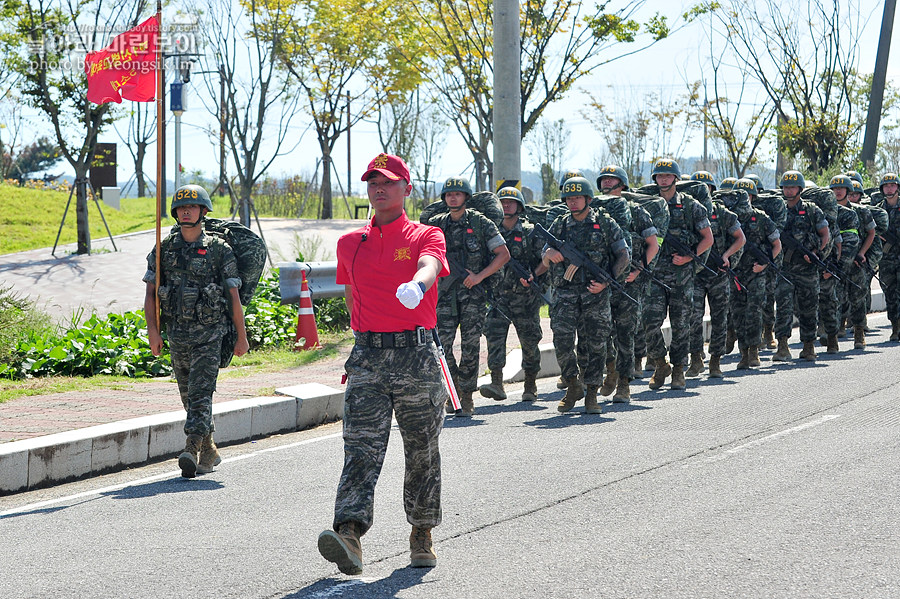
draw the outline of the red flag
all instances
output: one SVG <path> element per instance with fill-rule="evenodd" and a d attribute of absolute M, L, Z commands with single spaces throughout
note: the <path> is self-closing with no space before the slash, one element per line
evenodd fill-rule
<path fill-rule="evenodd" d="M 90 53 L 86 56 L 85 67 L 88 83 L 87 100 L 97 104 L 109 102 L 121 103 L 122 99 L 140 102 L 155 100 L 156 89 L 157 53 L 159 31 L 158 20 L 154 15 L 134 28 L 115 37 L 110 45 L 102 50 Z"/>

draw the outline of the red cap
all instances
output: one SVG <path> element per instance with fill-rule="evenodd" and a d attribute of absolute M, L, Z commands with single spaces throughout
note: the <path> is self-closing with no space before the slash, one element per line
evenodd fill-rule
<path fill-rule="evenodd" d="M 376 172 L 383 174 L 391 180 L 395 181 L 403 179 L 408 183 L 410 182 L 410 175 L 409 170 L 403 159 L 398 156 L 382 153 L 377 156 L 369 163 L 368 168 L 360 180 L 367 181 L 370 176 Z"/>

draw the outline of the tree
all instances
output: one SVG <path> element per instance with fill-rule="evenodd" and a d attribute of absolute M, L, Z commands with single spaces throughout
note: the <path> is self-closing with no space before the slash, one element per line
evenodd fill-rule
<path fill-rule="evenodd" d="M 278 157 L 290 153 L 299 141 L 291 148 L 286 147 L 291 123 L 297 112 L 298 97 L 290 93 L 290 82 L 278 65 L 277 52 L 282 42 L 282 33 L 276 28 L 270 30 L 268 18 L 280 23 L 285 17 L 282 5 L 276 1 L 243 0 L 239 3 L 206 0 L 203 16 L 205 24 L 199 29 L 205 33 L 205 40 L 217 61 L 215 68 L 204 68 L 206 94 L 200 94 L 200 99 L 211 114 L 225 122 L 219 122 L 225 134 L 226 150 L 237 172 L 240 220 L 247 227 L 250 223 L 249 203 L 254 186 Z M 220 85 L 223 80 L 225 85 L 224 98 L 220 97 Z M 209 134 L 218 140 L 218 130 Z"/>
<path fill-rule="evenodd" d="M 642 25 L 632 17 L 644 4 L 644 0 L 631 0 L 618 10 L 609 10 L 609 2 L 590 5 L 579 0 L 525 0 L 521 5 L 521 133 L 524 138 L 540 118 L 547 106 L 563 97 L 579 78 L 614 60 L 641 50 L 671 34 L 666 18 L 657 14 Z M 440 93 L 439 106 L 465 140 L 475 162 L 477 185 L 482 189 L 492 177 L 493 164 L 491 156 L 493 95 L 492 4 L 486 0 L 413 0 L 412 7 L 422 24 L 431 62 L 421 64 L 422 73 Z M 635 44 L 639 46 L 611 55 L 610 51 L 619 44 Z"/>
<path fill-rule="evenodd" d="M 7 153 L 4 157 L 4 163 L 8 155 L 8 170 L 4 173 L 4 177 L 12 178 L 21 183 L 28 179 L 30 175 L 48 170 L 61 160 L 59 147 L 46 137 L 40 137 L 34 142 L 24 146 L 14 153 Z"/>
<path fill-rule="evenodd" d="M 542 179 L 542 204 L 546 204 L 557 197 L 558 186 L 558 179 L 565 167 L 564 164 L 571 158 L 572 152 L 569 144 L 571 139 L 571 130 L 564 119 L 549 122 L 545 119 L 526 136 L 526 145 L 529 149 L 533 160 L 540 168 Z"/>
<path fill-rule="evenodd" d="M 398 0 L 271 0 L 260 7 L 266 35 L 273 38 L 280 32 L 280 37 L 274 45 L 278 61 L 290 75 L 313 121 L 322 158 L 322 218 L 328 219 L 333 217 L 331 179 L 332 154 L 335 143 L 350 127 L 373 114 L 380 98 L 389 104 L 418 86 L 419 78 L 404 57 L 409 55 L 415 61 L 420 53 L 413 39 L 414 25 L 406 16 L 403 4 Z M 343 108 L 349 100 L 355 110 L 348 118 Z"/>
<path fill-rule="evenodd" d="M 23 98 L 49 121 L 61 154 L 74 170 L 76 183 L 77 254 L 90 254 L 90 234 L 88 224 L 87 176 L 101 129 L 112 122 L 114 116 L 109 104 L 94 105 L 86 99 L 87 84 L 83 64 L 84 54 L 102 48 L 109 42 L 108 32 L 122 32 L 137 25 L 139 17 L 146 11 L 147 1 L 132 2 L 125 0 L 6 0 L 5 9 L 13 11 L 16 30 L 25 46 L 9 53 L 10 68 L 17 74 Z"/>

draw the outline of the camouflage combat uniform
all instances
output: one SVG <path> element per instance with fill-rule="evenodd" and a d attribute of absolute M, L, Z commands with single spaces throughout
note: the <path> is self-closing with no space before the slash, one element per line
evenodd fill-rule
<path fill-rule="evenodd" d="M 855 264 L 854 260 L 859 251 L 861 227 L 859 212 L 849 205 L 845 206 L 838 205 L 838 225 L 841 242 L 841 253 L 839 259 L 835 256 L 835 263 L 841 272 L 842 280 L 835 285 L 836 303 L 834 311 L 834 317 L 839 327 L 844 315 L 844 308 L 848 304 L 851 293 L 855 300 L 864 310 L 865 302 L 864 286 L 865 282 L 865 274 L 860 267 Z"/>
<path fill-rule="evenodd" d="M 591 293 L 587 288 L 590 281 L 590 274 L 580 267 L 571 281 L 565 280 L 563 276 L 568 266 L 568 261 L 550 264 L 551 282 L 557 292 L 556 302 L 550 309 L 551 326 L 556 354 L 562 378 L 570 380 L 580 376 L 585 385 L 599 387 L 602 382 L 606 357 L 606 343 L 611 330 L 610 293 L 608 288 L 598 294 Z M 570 215 L 563 215 L 556 219 L 550 229 L 550 233 L 562 240 L 570 240 L 599 267 L 609 272 L 616 259 L 616 253 L 628 248 L 621 228 L 601 210 L 591 209 L 584 221 L 578 222 Z"/>
<path fill-rule="evenodd" d="M 196 242 L 187 243 L 180 234 L 173 234 L 162 242 L 160 259 L 161 277 L 158 291 L 162 320 L 167 336 L 175 375 L 183 405 L 187 413 L 184 431 L 186 435 L 204 436 L 215 430 L 212 415 L 212 395 L 215 390 L 222 351 L 222 341 L 231 326 L 229 304 L 226 295 L 230 288 L 240 288 L 241 281 L 233 251 L 223 240 L 204 232 Z M 143 278 L 144 282 L 155 283 L 155 247 L 147 257 L 148 269 Z"/>
<path fill-rule="evenodd" d="M 847 254 L 847 247 L 843 249 L 844 254 L 849 259 L 844 270 L 849 279 L 839 288 L 842 307 L 842 319 L 846 320 L 847 324 L 854 327 L 865 326 L 867 308 L 867 297 L 871 284 L 871 278 L 867 270 L 855 262 L 856 258 L 867 235 L 877 227 L 869 207 L 849 202 L 848 206 L 856 213 L 858 222 L 856 233 L 858 242 L 852 256 Z M 842 229 L 841 234 L 846 244 L 848 234 L 852 235 L 851 231 L 846 231 Z M 871 245 L 866 254 L 871 254 Z"/>
<path fill-rule="evenodd" d="M 672 339 L 668 352 L 672 365 L 686 366 L 689 350 L 695 271 L 697 266 L 694 261 L 677 267 L 671 260 L 676 251 L 665 242 L 660 249 L 660 257 L 655 273 L 659 279 L 670 287 L 671 291 L 651 282 L 643 316 L 647 342 L 647 357 L 655 361 L 666 358 L 667 349 L 660 329 L 668 311 L 671 327 Z M 677 192 L 668 203 L 670 218 L 668 234 L 676 236 L 684 243 L 695 248 L 700 239 L 699 232 L 710 226 L 707 211 L 700 203 L 682 192 Z"/>
<path fill-rule="evenodd" d="M 492 295 L 493 275 L 471 290 L 463 286 L 465 274 L 452 283 L 447 283 L 448 279 L 441 279 L 439 286 L 439 298 L 437 306 L 437 325 L 441 342 L 445 349 L 447 361 L 454 381 L 460 391 L 467 392 L 476 390 L 481 337 L 486 317 L 486 297 Z M 428 224 L 440 228 L 445 236 L 448 261 L 453 257 L 465 264 L 468 270 L 478 274 L 494 258 L 493 250 L 505 244 L 495 224 L 481 213 L 467 208 L 465 214 L 457 221 L 452 220 L 450 213 L 441 214 L 432 218 Z M 458 363 L 452 351 L 457 329 L 460 329 L 461 343 L 460 358 Z"/>
<path fill-rule="evenodd" d="M 883 256 L 880 261 L 879 272 L 882 283 L 888 319 L 893 323 L 900 323 L 900 244 L 888 241 L 883 244 Z M 885 201 L 879 205 L 888 213 L 888 224 L 887 233 L 900 237 L 900 200 L 893 207 Z"/>
<path fill-rule="evenodd" d="M 787 220 L 787 205 L 782 195 L 771 191 L 760 196 L 754 196 L 752 207 L 761 210 L 771 219 L 778 229 L 779 233 L 783 233 Z M 766 297 L 763 306 L 763 327 L 773 327 L 776 320 L 775 302 L 778 277 L 772 268 L 764 270 L 765 280 Z M 781 267 L 783 263 L 783 254 L 780 254 L 775 260 L 776 265 Z"/>
<path fill-rule="evenodd" d="M 633 283 L 626 285 L 629 294 L 638 299 L 640 303 L 635 314 L 634 354 L 636 359 L 641 358 L 647 355 L 647 345 L 645 328 L 643 322 L 643 316 L 649 296 L 650 288 L 653 284 L 647 274 L 643 273 Z M 661 197 L 643 197 L 635 195 L 635 202 L 650 216 L 652 224 L 657 231 L 657 237 L 660 248 L 668 231 L 670 217 L 667 202 Z M 654 270 L 660 259 L 658 253 L 650 267 Z M 640 377 L 643 373 L 632 371 L 632 376 Z M 635 292 L 639 292 L 639 297 L 631 292 L 632 286 L 636 286 Z M 643 249 L 643 239 L 640 245 Z"/>
<path fill-rule="evenodd" d="M 488 353 L 487 364 L 490 371 L 501 371 L 506 364 L 506 342 L 511 321 L 501 316 L 501 312 L 511 319 L 522 349 L 522 368 L 527 373 L 537 374 L 540 369 L 540 357 L 539 344 L 542 338 L 540 317 L 541 297 L 536 293 L 520 284 L 518 275 L 507 265 L 496 274 L 498 281 L 494 291 L 496 310 L 489 311 L 484 328 Z M 541 262 L 541 249 L 532 236 L 533 226 L 520 217 L 512 229 L 500 228 L 500 232 L 505 240 L 511 256 L 532 272 Z"/>

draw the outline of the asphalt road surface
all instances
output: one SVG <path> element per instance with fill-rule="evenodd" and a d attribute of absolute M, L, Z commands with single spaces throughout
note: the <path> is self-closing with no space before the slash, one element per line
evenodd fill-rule
<path fill-rule="evenodd" d="M 444 469 L 444 523 L 434 531 L 439 565 L 433 569 L 408 569 L 408 528 L 401 506 L 403 453 L 395 433 L 377 490 L 375 525 L 363 539 L 365 571 L 360 577 L 346 577 L 318 555 L 315 537 L 330 524 L 342 456 L 340 423 L 224 449 L 225 462 L 212 474 L 189 481 L 179 478 L 174 461 L 0 499 L 0 595 L 4 597 L 217 597 L 254 598 L 309 597 L 496 598 L 501 597 L 816 598 L 895 598 L 900 596 L 900 470 L 900 345 L 887 343 L 888 321 L 881 315 L 869 318 L 876 330 L 866 351 L 824 355 L 814 364 L 772 365 L 764 351 L 764 367 L 750 374 L 734 375 L 735 355 L 726 358 L 724 381 L 692 380 L 684 392 L 648 391 L 645 380 L 635 385 L 636 400 L 628 406 L 610 406 L 603 415 L 585 416 L 581 403 L 572 414 L 559 415 L 555 408 L 560 395 L 550 378 L 542 381 L 540 402 L 520 404 L 521 386 L 504 402 L 479 401 L 472 421 L 448 419 L 441 440 Z"/>

